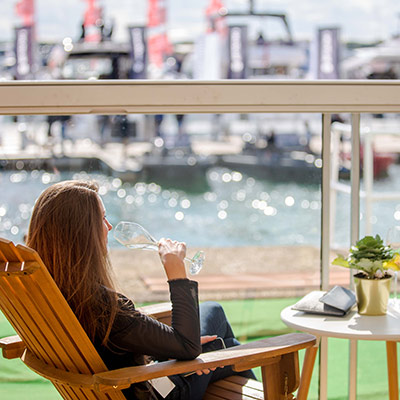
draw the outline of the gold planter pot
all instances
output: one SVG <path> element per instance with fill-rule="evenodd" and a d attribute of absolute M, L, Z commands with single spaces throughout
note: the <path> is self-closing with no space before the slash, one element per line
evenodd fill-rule
<path fill-rule="evenodd" d="M 390 292 L 390 288 L 392 277 L 381 279 L 371 279 L 359 278 L 355 276 L 354 278 L 358 310 L 358 314 L 369 315 L 382 315 L 386 314 Z"/>

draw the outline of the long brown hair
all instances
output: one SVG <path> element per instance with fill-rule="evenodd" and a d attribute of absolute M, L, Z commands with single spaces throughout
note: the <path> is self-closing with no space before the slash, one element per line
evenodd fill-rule
<path fill-rule="evenodd" d="M 93 342 L 97 337 L 106 345 L 118 308 L 118 299 L 114 287 L 103 229 L 103 211 L 100 206 L 97 183 L 82 181 L 63 181 L 47 188 L 39 197 L 34 207 L 27 238 L 27 245 L 38 252 L 61 291 L 89 337 Z"/>

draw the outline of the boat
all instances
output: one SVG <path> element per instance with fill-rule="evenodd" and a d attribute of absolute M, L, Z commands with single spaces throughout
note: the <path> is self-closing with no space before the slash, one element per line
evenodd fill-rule
<path fill-rule="evenodd" d="M 153 142 L 153 145 L 150 151 L 144 153 L 138 160 L 141 165 L 141 178 L 147 181 L 154 181 L 165 186 L 195 190 L 204 190 L 208 185 L 206 177 L 206 171 L 210 168 L 215 166 L 217 162 L 217 157 L 200 155 L 193 152 L 187 135 L 182 136 L 184 137 L 179 138 L 171 145 L 164 139 L 160 137 L 156 137 Z"/>
<path fill-rule="evenodd" d="M 64 59 L 62 67 L 62 77 L 66 79 L 120 79 L 127 78 L 131 69 L 130 46 L 126 43 L 119 43 L 112 41 L 105 41 L 100 43 L 86 42 L 81 42 L 71 43 L 64 53 Z"/>
<path fill-rule="evenodd" d="M 400 41 L 400 36 L 396 36 L 375 46 L 358 48 L 354 50 L 353 54 L 349 57 L 343 60 L 341 67 L 343 78 L 348 79 L 397 79 L 400 75 L 400 51 L 399 47 Z"/>
<path fill-rule="evenodd" d="M 389 137 L 393 140 L 392 134 L 398 135 L 399 127 L 396 120 L 385 118 L 375 118 L 372 116 L 366 116 L 362 122 L 360 130 L 361 139 L 360 156 L 360 171 L 362 176 L 364 164 L 364 157 L 366 141 L 366 135 L 370 135 L 380 137 L 380 143 L 384 136 Z M 351 157 L 351 125 L 343 122 L 335 122 L 332 126 L 332 130 L 333 140 L 337 142 L 339 162 L 343 170 L 349 172 L 340 175 L 341 178 L 350 179 Z M 373 175 L 374 179 L 386 178 L 389 174 L 389 167 L 396 162 L 397 156 L 394 151 L 394 147 L 389 145 L 382 146 L 381 143 L 379 152 L 371 140 L 373 165 Z"/>
<path fill-rule="evenodd" d="M 298 136 L 294 134 L 277 135 L 281 140 L 268 141 L 264 141 L 265 146 L 261 147 L 247 142 L 241 154 L 224 155 L 219 158 L 219 165 L 241 172 L 259 179 L 278 181 L 292 181 L 304 183 L 320 183 L 321 179 L 321 173 L 322 161 L 320 157 L 309 150 L 307 146 L 301 145 L 298 141 Z M 292 140 L 292 145 L 282 145 L 284 136 L 287 140 Z"/>

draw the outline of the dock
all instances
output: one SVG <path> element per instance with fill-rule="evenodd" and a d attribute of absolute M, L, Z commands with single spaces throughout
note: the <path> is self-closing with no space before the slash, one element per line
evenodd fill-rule
<path fill-rule="evenodd" d="M 59 137 L 47 137 L 47 122 L 32 125 L 21 123 L 9 123 L 0 125 L 0 168 L 21 170 L 22 169 L 69 170 L 80 170 L 99 171 L 126 181 L 136 181 L 142 172 L 143 166 L 143 157 L 151 152 L 153 144 L 149 142 L 135 140 L 125 143 L 114 141 L 101 144 L 93 137 L 63 140 Z M 224 155 L 239 154 L 242 150 L 243 145 L 240 137 L 226 137 L 220 141 L 209 140 L 201 137 L 192 139 L 191 150 L 194 156 L 202 158 Z"/>
<path fill-rule="evenodd" d="M 163 170 L 174 177 L 176 182 L 183 176 L 204 176 L 207 168 L 217 165 L 252 174 L 255 170 L 263 177 L 274 175 L 282 177 L 284 171 L 275 172 L 270 169 L 284 167 L 285 161 L 265 165 L 253 155 L 250 165 L 246 165 L 246 160 L 243 152 L 245 145 L 240 134 L 225 135 L 212 139 L 199 128 L 199 134 L 194 134 L 193 125 L 190 125 L 190 157 L 180 158 L 173 155 L 168 159 L 162 152 L 153 151 L 156 147 L 151 140 L 146 141 L 142 138 L 131 138 L 125 144 L 121 138 L 110 137 L 101 144 L 98 127 L 94 125 L 79 127 L 79 135 L 75 132 L 74 137 L 62 139 L 59 131 L 52 137 L 48 137 L 48 124 L 45 119 L 39 120 L 24 117 L 23 122 L 14 122 L 4 117 L 0 124 L 0 169 L 20 169 L 73 170 L 98 171 L 128 182 L 134 182 L 140 179 L 151 179 L 152 173 L 161 179 Z M 373 148 L 375 152 L 396 154 L 398 161 L 400 152 L 400 130 L 393 120 L 385 126 L 382 121 L 375 122 L 370 126 L 373 133 Z M 308 156 L 320 154 L 321 148 L 321 136 L 313 134 L 309 146 L 312 152 Z M 320 170 L 312 171 L 313 167 L 301 171 L 300 176 L 306 176 L 308 180 L 315 175 L 315 182 L 320 182 Z M 342 151 L 348 151 L 349 141 L 344 141 Z M 347 130 L 343 130 L 344 135 L 348 135 Z M 290 170 L 286 175 L 294 175 Z M 187 167 L 192 167 L 190 174 Z M 343 125 L 343 129 L 349 126 Z"/>

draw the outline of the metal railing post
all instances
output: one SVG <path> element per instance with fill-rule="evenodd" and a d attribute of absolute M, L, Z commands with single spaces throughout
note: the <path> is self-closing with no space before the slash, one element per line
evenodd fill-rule
<path fill-rule="evenodd" d="M 331 132 L 331 182 L 330 213 L 331 216 L 330 221 L 330 240 L 333 245 L 335 244 L 335 232 L 336 210 L 338 187 L 339 180 L 340 162 L 340 141 L 341 133 L 337 130 L 332 127 Z"/>
<path fill-rule="evenodd" d="M 359 240 L 360 222 L 360 114 L 352 114 L 351 150 L 352 148 L 351 159 L 351 213 L 350 236 L 350 245 L 354 245 Z M 357 391 L 356 385 L 357 375 L 357 340 L 349 340 L 349 400 L 355 400 Z M 350 270 L 350 287 L 354 288 L 354 283 L 352 270 Z M 366 155 L 364 151 L 364 159 Z M 364 168 L 364 175 L 366 172 Z"/>
<path fill-rule="evenodd" d="M 322 116 L 322 161 L 323 159 L 321 191 L 322 193 L 321 218 L 321 257 L 320 286 L 321 290 L 328 291 L 329 282 L 330 230 L 331 208 L 330 210 L 331 190 L 331 114 L 325 113 Z M 327 399 L 327 387 L 328 373 L 327 369 L 328 353 L 328 342 L 326 338 L 322 338 L 320 343 L 319 368 L 319 399 Z"/>
<path fill-rule="evenodd" d="M 366 132 L 364 136 L 364 148 L 363 173 L 363 177 L 365 189 L 365 231 L 366 235 L 372 235 L 372 214 L 373 192 L 374 167 L 373 146 L 373 138 L 372 133 Z"/>
<path fill-rule="evenodd" d="M 322 117 L 322 158 L 323 162 L 322 173 L 322 185 L 321 189 L 322 195 L 321 218 L 321 275 L 320 286 L 321 290 L 327 290 L 329 285 L 329 266 L 330 262 L 329 258 L 330 252 L 330 217 L 331 211 L 330 207 L 331 185 L 331 154 L 330 150 L 331 140 L 331 114 L 324 113 Z"/>
<path fill-rule="evenodd" d="M 351 160 L 351 213 L 350 236 L 350 245 L 354 245 L 359 238 L 360 224 L 360 114 L 352 114 L 352 124 L 351 147 L 352 151 Z M 364 151 L 364 159 L 366 155 Z M 364 166 L 365 168 L 365 161 Z"/>

